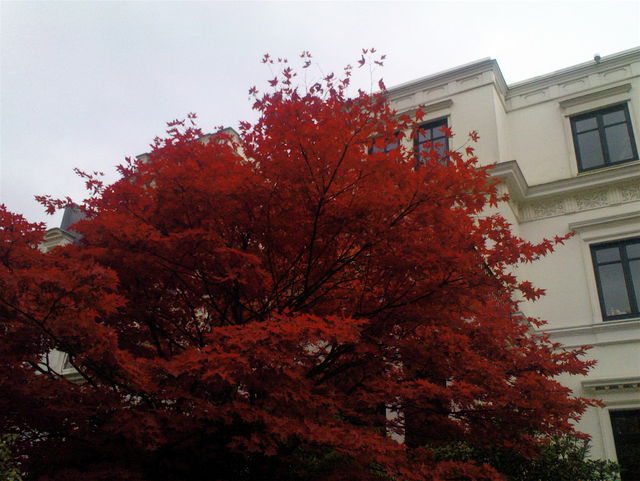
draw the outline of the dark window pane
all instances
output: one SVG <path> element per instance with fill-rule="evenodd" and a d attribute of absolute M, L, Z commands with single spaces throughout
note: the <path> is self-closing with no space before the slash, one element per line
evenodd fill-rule
<path fill-rule="evenodd" d="M 607 145 L 609 153 L 609 158 L 610 162 L 616 162 L 625 160 L 629 160 L 633 157 L 633 153 L 630 140 L 627 123 L 605 128 L 605 132 Z"/>
<path fill-rule="evenodd" d="M 616 450 L 618 461 L 621 467 L 621 477 L 622 481 L 640 481 L 640 410 L 635 409 L 624 411 L 611 411 L 610 415 Z"/>
<path fill-rule="evenodd" d="M 626 250 L 627 256 L 629 259 L 636 258 L 640 258 L 640 242 L 635 242 L 637 243 L 632 243 L 626 246 Z"/>
<path fill-rule="evenodd" d="M 603 115 L 603 121 L 605 126 L 626 121 L 625 111 L 622 109 L 616 111 L 607 113 Z"/>
<path fill-rule="evenodd" d="M 632 286 L 634 293 L 635 291 L 635 296 L 636 302 L 640 302 L 640 260 L 629 261 L 629 267 L 632 280 Z"/>
<path fill-rule="evenodd" d="M 595 117 L 591 117 L 589 118 L 575 121 L 575 128 L 577 133 L 583 132 L 583 131 L 587 130 L 596 129 L 597 127 L 597 122 Z"/>
<path fill-rule="evenodd" d="M 603 297 L 606 316 L 617 316 L 631 313 L 631 310 L 621 262 L 598 267 L 599 277 Z"/>
<path fill-rule="evenodd" d="M 640 317 L 640 239 L 635 238 L 591 247 L 594 258 L 594 267 L 598 284 L 600 300 L 604 321 Z"/>
<path fill-rule="evenodd" d="M 600 139 L 598 130 L 579 134 L 577 137 L 581 163 L 583 169 L 591 168 L 603 165 L 604 161 Z"/>
<path fill-rule="evenodd" d="M 615 247 L 600 249 L 596 250 L 596 259 L 598 263 L 601 263 L 615 261 L 620 261 L 620 254 L 619 247 Z"/>

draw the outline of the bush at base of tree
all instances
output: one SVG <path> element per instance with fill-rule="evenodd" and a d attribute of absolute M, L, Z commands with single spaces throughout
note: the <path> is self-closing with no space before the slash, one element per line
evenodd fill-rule
<path fill-rule="evenodd" d="M 11 449 L 15 439 L 15 436 L 7 435 L 0 435 L 0 480 L 5 481 L 22 481 L 19 468 L 14 460 L 13 454 Z"/>
<path fill-rule="evenodd" d="M 589 448 L 588 441 L 570 436 L 562 436 L 550 439 L 541 447 L 537 456 L 527 457 L 516 451 L 511 451 L 502 449 L 486 450 L 474 449 L 467 444 L 461 443 L 433 448 L 437 456 L 443 460 L 470 461 L 489 464 L 507 477 L 508 481 L 619 481 L 619 467 L 616 462 L 588 458 Z"/>

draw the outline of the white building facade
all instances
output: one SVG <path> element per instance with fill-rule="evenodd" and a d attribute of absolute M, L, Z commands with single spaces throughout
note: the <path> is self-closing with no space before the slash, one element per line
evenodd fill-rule
<path fill-rule="evenodd" d="M 423 126 L 427 134 L 446 124 L 459 136 L 450 140 L 451 148 L 470 131 L 477 130 L 481 137 L 476 150 L 482 164 L 496 164 L 493 173 L 504 181 L 502 187 L 510 196 L 510 201 L 500 209 L 518 235 L 532 241 L 572 231 L 576 234 L 547 258 L 521 267 L 518 275 L 547 290 L 545 296 L 537 302 L 522 304 L 523 314 L 548 320 L 544 329 L 554 341 L 569 347 L 592 345 L 589 355 L 598 361 L 587 377 L 566 376 L 560 380 L 578 395 L 601 399 L 606 407 L 588 409 L 577 427 L 592 436 L 591 457 L 618 460 L 623 466 L 623 481 L 640 480 L 640 162 L 638 154 L 640 135 L 640 47 L 507 86 L 495 60 L 485 59 L 395 87 L 389 90 L 390 103 L 398 112 L 410 112 L 422 105 L 426 114 Z"/>

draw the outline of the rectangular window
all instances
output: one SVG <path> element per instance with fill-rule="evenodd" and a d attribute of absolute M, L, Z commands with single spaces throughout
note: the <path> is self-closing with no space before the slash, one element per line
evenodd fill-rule
<path fill-rule="evenodd" d="M 626 104 L 623 104 L 571 117 L 571 124 L 578 166 L 580 171 L 586 171 L 631 161 L 639 159 L 634 139 L 628 108 Z"/>
<path fill-rule="evenodd" d="M 640 238 L 597 245 L 591 248 L 602 314 L 605 321 L 631 318 L 640 316 L 638 302 L 640 298 Z"/>
<path fill-rule="evenodd" d="M 448 149 L 448 140 L 442 127 L 447 127 L 447 118 L 439 120 L 427 123 L 420 126 L 415 141 L 416 158 L 418 165 L 424 164 L 429 157 L 429 152 L 434 151 L 437 155 L 437 162 L 446 162 L 446 152 Z"/>
<path fill-rule="evenodd" d="M 621 481 L 640 481 L 640 409 L 634 409 L 632 410 L 610 411 L 610 415 L 617 457 L 621 468 Z"/>

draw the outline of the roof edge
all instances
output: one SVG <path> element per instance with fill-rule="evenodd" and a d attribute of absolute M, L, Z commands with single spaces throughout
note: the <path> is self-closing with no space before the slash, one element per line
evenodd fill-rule
<path fill-rule="evenodd" d="M 596 66 L 609 65 L 630 60 L 636 57 L 640 60 L 640 47 L 636 47 L 602 57 L 597 62 L 595 59 L 585 62 L 567 67 L 544 74 L 506 85 L 510 94 L 515 90 L 523 90 L 532 87 L 537 87 L 541 84 L 549 82 L 554 82 L 563 77 L 566 77 L 581 73 L 588 70 L 592 70 Z"/>
<path fill-rule="evenodd" d="M 424 84 L 433 84 L 439 81 L 446 82 L 478 72 L 483 71 L 493 70 L 496 74 L 499 83 L 506 86 L 502 73 L 496 60 L 489 57 L 481 59 L 416 79 L 396 85 L 387 89 L 387 95 L 390 96 L 400 95 L 406 91 L 416 90 L 420 86 Z"/>
<path fill-rule="evenodd" d="M 458 79 L 477 73 L 492 70 L 495 75 L 495 83 L 498 90 L 502 92 L 505 96 L 532 88 L 537 88 L 542 85 L 556 82 L 562 79 L 583 74 L 599 66 L 605 67 L 627 62 L 636 59 L 640 60 L 640 46 L 629 49 L 602 57 L 596 61 L 595 59 L 520 81 L 507 84 L 496 60 L 489 57 L 477 60 L 452 68 L 395 85 L 387 89 L 386 93 L 388 97 L 398 97 L 410 92 Z"/>

